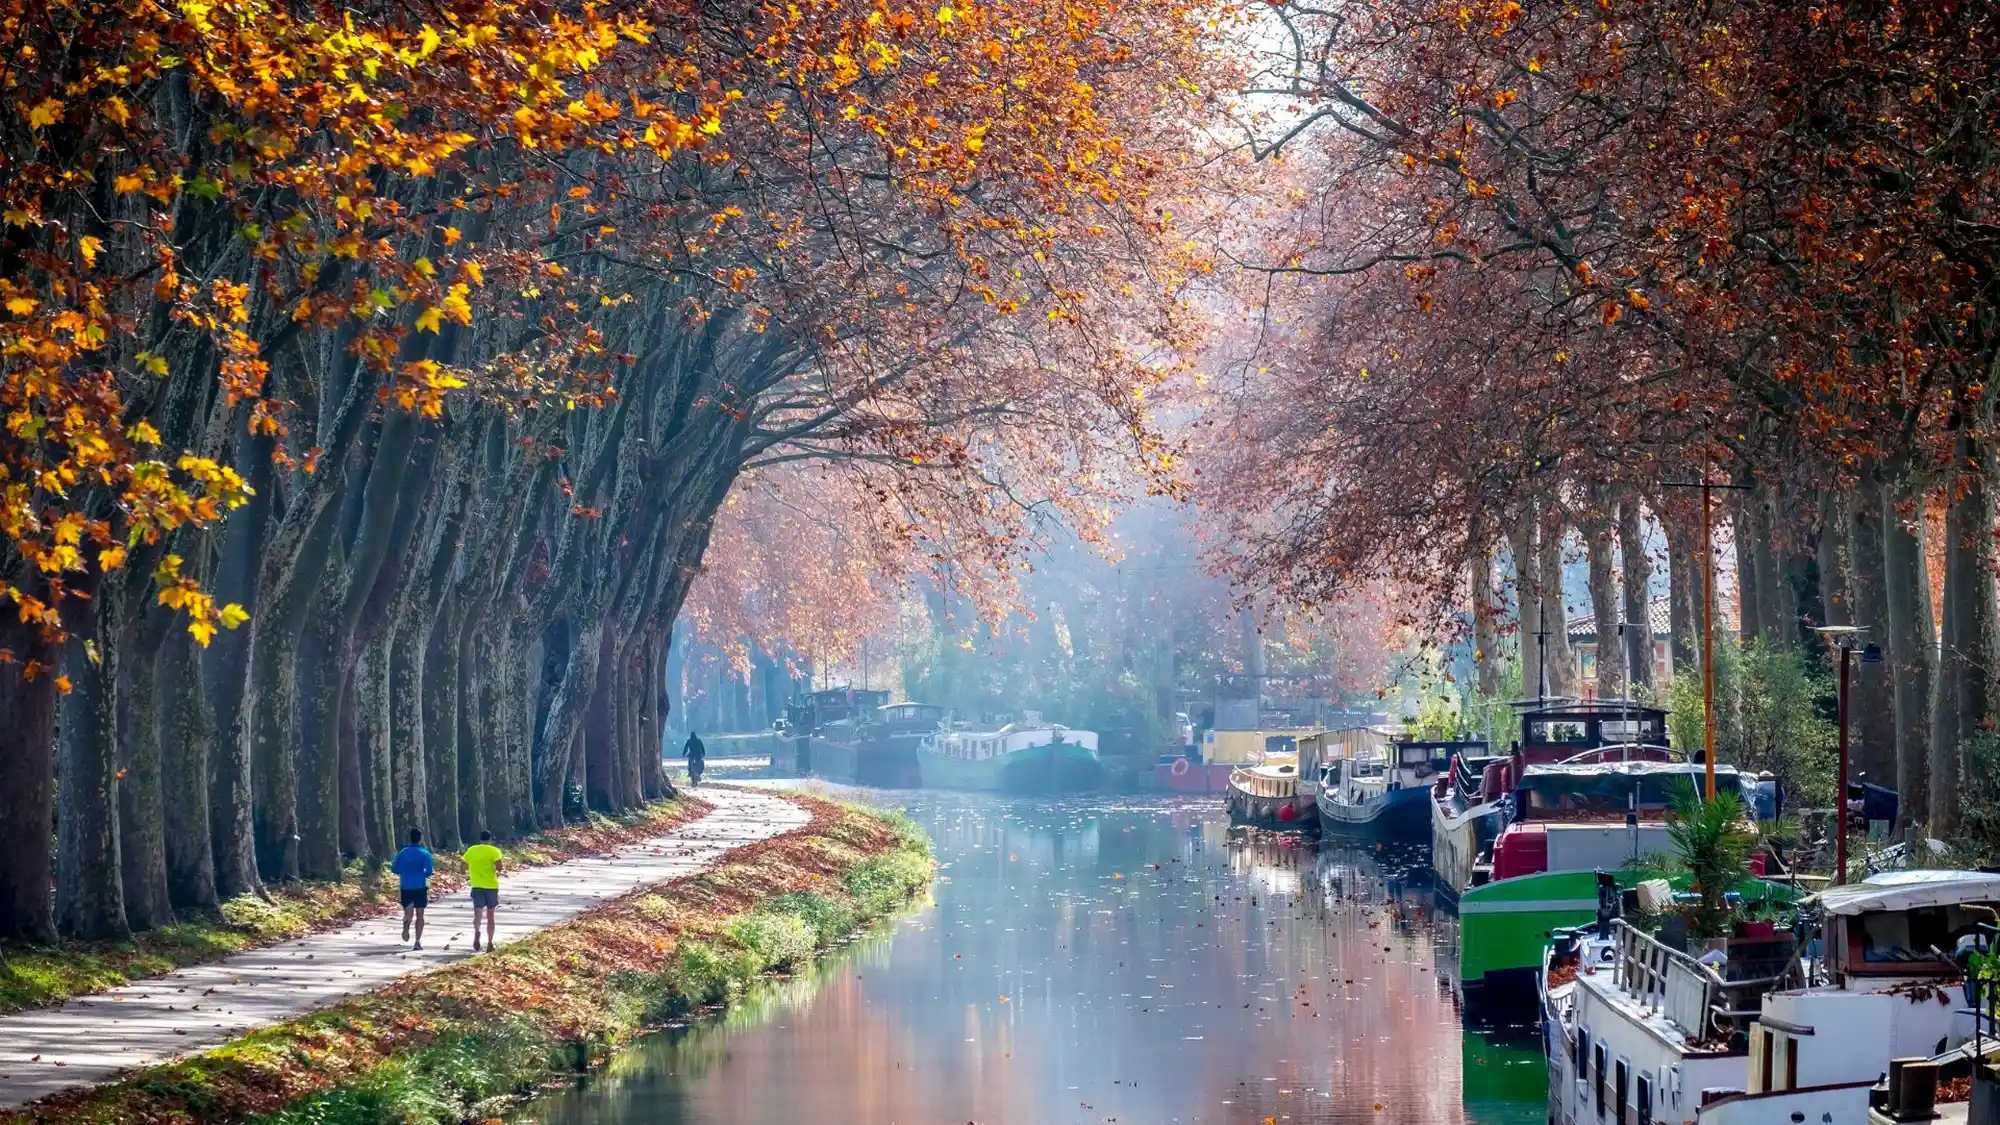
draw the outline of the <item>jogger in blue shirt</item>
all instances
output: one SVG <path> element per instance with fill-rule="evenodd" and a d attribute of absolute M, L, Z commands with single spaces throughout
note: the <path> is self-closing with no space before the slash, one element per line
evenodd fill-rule
<path fill-rule="evenodd" d="M 397 852 L 389 867 L 399 877 L 400 901 L 403 908 L 403 941 L 411 940 L 412 920 L 415 928 L 414 950 L 420 950 L 428 898 L 428 883 L 434 871 L 433 854 L 421 844 L 422 830 L 414 828 L 409 832 L 409 843 Z"/>

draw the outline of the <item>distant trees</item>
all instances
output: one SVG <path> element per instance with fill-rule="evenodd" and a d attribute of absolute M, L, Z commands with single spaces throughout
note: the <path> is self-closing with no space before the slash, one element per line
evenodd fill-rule
<path fill-rule="evenodd" d="M 1291 193 L 1252 268 L 1285 329 L 1257 359 L 1270 370 L 1245 402 L 1253 440 L 1233 446 L 1227 485 L 1280 527 L 1244 565 L 1310 600 L 1391 570 L 1428 575 L 1434 598 L 1412 614 L 1435 622 L 1466 597 L 1466 561 L 1489 551 L 1504 526 L 1517 558 L 1541 553 L 1567 523 L 1580 529 L 1601 627 L 1622 557 L 1627 599 L 1643 570 L 1610 527 L 1651 518 L 1665 528 L 1679 668 L 1696 669 L 1700 543 L 1682 483 L 1708 476 L 1745 487 L 1720 496 L 1717 521 L 1733 527 L 1738 627 L 1775 654 L 1815 646 L 1811 625 L 1863 623 L 1890 661 L 1857 681 L 1857 758 L 1875 777 L 1897 776 L 1907 815 L 1946 835 L 1958 830 L 1965 747 L 1996 722 L 1993 425 L 1986 375 L 1999 355 L 1991 241 L 1974 233 L 2000 191 L 1990 144 L 2000 24 L 1986 8 L 1931 3 L 1803 8 L 1754 1 L 1707 7 L 1507 1 L 1445 11 L 1413 3 L 1272 7 L 1280 52 L 1263 70 L 1271 96 L 1291 101 L 1303 126 L 1252 145 Z M 1550 586 L 1540 565 L 1513 568 L 1525 591 L 1516 603 L 1532 615 Z M 1941 594 L 1926 569 L 1926 535 L 1944 547 Z"/>

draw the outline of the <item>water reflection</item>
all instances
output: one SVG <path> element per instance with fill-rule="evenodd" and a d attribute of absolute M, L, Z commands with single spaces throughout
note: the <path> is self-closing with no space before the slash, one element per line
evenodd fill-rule
<path fill-rule="evenodd" d="M 1409 1122 L 1496 1125 L 1542 1120 L 1545 1099 L 1518 1049 L 1460 1036 L 1448 991 L 1439 987 L 1429 902 L 1408 856 L 1329 848 L 1232 832 L 1213 802 L 1138 799 L 1017 802 L 927 793 L 895 795 L 934 834 L 942 867 L 934 901 L 817 969 L 768 988 L 724 1017 L 650 1037 L 582 1089 L 537 1103 L 526 1119 L 546 1123 L 925 1125 L 944 1122 L 1026 1125 L 1054 1122 Z"/>

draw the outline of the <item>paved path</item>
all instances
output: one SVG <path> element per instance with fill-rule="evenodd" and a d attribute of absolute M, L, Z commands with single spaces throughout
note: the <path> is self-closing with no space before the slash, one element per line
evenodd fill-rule
<path fill-rule="evenodd" d="M 415 953 L 400 938 L 401 912 L 362 920 L 352 925 L 69 1001 L 61 1006 L 0 1017 L 0 1107 L 15 1107 L 70 1087 L 103 1083 L 125 1072 L 217 1046 L 253 1029 L 289 1020 L 407 976 L 470 957 L 470 896 L 463 890 L 431 902 L 424 950 Z M 726 789 L 703 789 L 701 795 L 715 810 L 661 837 L 600 856 L 503 874 L 498 939 L 502 944 L 576 916 L 638 888 L 692 875 L 712 866 L 729 850 L 794 830 L 809 821 L 806 809 L 768 794 Z"/>

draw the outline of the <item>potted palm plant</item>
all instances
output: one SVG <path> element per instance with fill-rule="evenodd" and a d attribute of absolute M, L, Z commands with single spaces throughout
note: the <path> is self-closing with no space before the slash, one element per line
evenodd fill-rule
<path fill-rule="evenodd" d="M 1726 937 L 1731 919 L 1725 895 L 1744 874 L 1758 841 L 1745 820 L 1741 800 L 1735 793 L 1718 792 L 1713 800 L 1704 800 L 1691 784 L 1674 792 L 1668 823 L 1668 833 L 1700 899 L 1687 911 L 1690 936 L 1698 938 Z"/>

